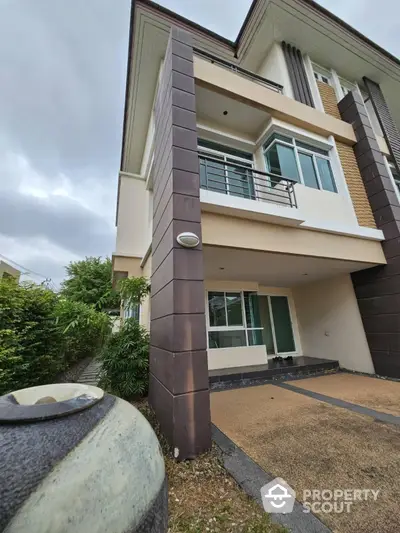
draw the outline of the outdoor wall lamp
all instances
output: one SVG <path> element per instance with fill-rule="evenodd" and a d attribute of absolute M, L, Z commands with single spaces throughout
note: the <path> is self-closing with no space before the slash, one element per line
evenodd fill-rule
<path fill-rule="evenodd" d="M 177 237 L 177 242 L 182 246 L 188 248 L 193 248 L 197 246 L 200 242 L 200 241 L 199 237 L 195 234 L 191 232 L 182 232 L 184 233 L 180 233 Z"/>

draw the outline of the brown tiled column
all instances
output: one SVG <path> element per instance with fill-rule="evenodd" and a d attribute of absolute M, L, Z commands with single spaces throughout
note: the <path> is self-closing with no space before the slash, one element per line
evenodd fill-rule
<path fill-rule="evenodd" d="M 197 136 L 194 79 L 193 74 L 193 53 L 190 34 L 173 27 L 169 40 L 155 106 L 154 177 L 150 346 L 150 381 L 149 400 L 156 414 L 163 432 L 174 450 L 175 457 L 180 460 L 193 457 L 209 448 L 211 444 L 210 411 L 205 319 L 205 298 L 201 236 L 201 220 L 199 190 L 199 164 L 197 150 Z M 177 243 L 176 238 L 181 232 L 192 232 L 200 237 L 200 243 L 195 249 L 184 248 Z"/>
<path fill-rule="evenodd" d="M 383 231 L 385 239 L 382 245 L 388 264 L 354 273 L 352 277 L 364 326 L 376 372 L 391 377 L 400 377 L 400 205 L 389 176 L 361 97 L 357 92 L 348 94 L 338 105 L 342 118 L 353 125 L 357 140 L 354 151 L 377 227 Z"/>

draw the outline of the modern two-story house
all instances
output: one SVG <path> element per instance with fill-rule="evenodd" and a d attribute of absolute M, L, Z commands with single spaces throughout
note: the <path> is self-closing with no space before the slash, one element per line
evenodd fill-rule
<path fill-rule="evenodd" d="M 332 361 L 349 370 L 400 377 L 400 137 L 396 124 L 400 122 L 400 61 L 311 0 L 255 0 L 234 43 L 147 0 L 136 0 L 132 5 L 122 156 L 118 187 L 116 250 L 113 259 L 114 278 L 143 275 L 151 279 L 151 296 L 140 308 L 140 322 L 150 330 L 150 401 L 178 458 L 194 456 L 210 445 L 209 376 L 241 375 L 242 370 L 254 376 L 281 361 Z"/>

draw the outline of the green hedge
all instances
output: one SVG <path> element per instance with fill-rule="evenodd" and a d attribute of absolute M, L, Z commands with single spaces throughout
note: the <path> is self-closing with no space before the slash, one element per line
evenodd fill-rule
<path fill-rule="evenodd" d="M 47 288 L 33 284 L 20 284 L 12 279 L 0 280 L 0 395 L 17 389 L 52 382 L 60 372 L 65 370 L 73 363 L 81 358 L 94 355 L 99 351 L 102 342 L 109 329 L 109 320 L 107 315 L 96 311 L 88 305 L 63 299 Z"/>

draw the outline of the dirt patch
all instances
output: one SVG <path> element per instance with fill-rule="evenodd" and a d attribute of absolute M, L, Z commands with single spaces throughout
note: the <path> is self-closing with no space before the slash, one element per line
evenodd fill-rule
<path fill-rule="evenodd" d="M 210 452 L 202 455 L 194 460 L 177 463 L 173 458 L 165 440 L 160 433 L 153 413 L 145 401 L 133 404 L 139 408 L 155 429 L 159 437 L 164 454 L 168 479 L 169 495 L 169 524 L 168 533 L 287 533 L 286 529 L 271 523 L 269 516 L 259 506 L 256 502 L 247 496 L 227 472 L 221 463 L 219 450 L 215 445 Z"/>
<path fill-rule="evenodd" d="M 303 490 L 366 489 L 381 489 L 377 502 L 358 502 L 353 504 L 350 514 L 320 514 L 316 515 L 329 527 L 337 533 L 397 533 L 400 529 L 400 518 L 398 514 L 398 503 L 400 496 L 400 427 L 378 423 L 374 419 L 351 412 L 272 385 L 215 393 L 211 395 L 212 420 L 215 424 L 261 466 L 268 472 L 285 479 L 297 491 L 297 498 L 302 501 Z"/>
<path fill-rule="evenodd" d="M 396 382 L 369 377 L 343 373 L 295 381 L 291 383 L 298 387 L 353 403 L 379 411 L 398 416 L 400 416 L 400 382 Z"/>

